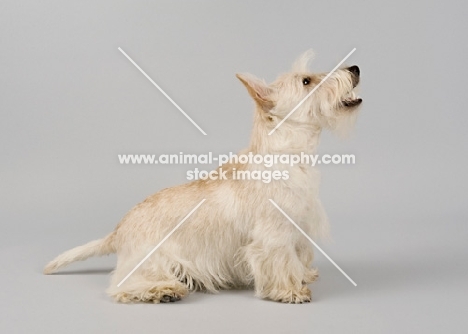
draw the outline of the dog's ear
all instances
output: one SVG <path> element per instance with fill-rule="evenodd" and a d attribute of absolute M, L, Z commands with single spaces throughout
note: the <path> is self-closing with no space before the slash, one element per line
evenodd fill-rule
<path fill-rule="evenodd" d="M 271 98 L 272 91 L 265 82 L 264 80 L 259 79 L 254 76 L 250 74 L 236 74 L 236 77 L 244 84 L 247 89 L 249 94 L 254 100 L 259 107 L 265 111 L 270 111 L 274 107 L 274 103 Z"/>
<path fill-rule="evenodd" d="M 314 59 L 315 55 L 314 50 L 310 49 L 305 52 L 299 56 L 293 64 L 292 69 L 293 72 L 309 72 L 309 66 L 310 62 Z"/>

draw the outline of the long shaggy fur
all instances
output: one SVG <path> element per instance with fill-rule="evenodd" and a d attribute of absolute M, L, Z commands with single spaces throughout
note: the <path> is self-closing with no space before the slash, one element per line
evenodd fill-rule
<path fill-rule="evenodd" d="M 311 245 L 268 200 L 272 199 L 312 237 L 326 236 L 328 232 L 327 217 L 318 196 L 320 176 L 317 170 L 308 165 L 291 166 L 280 164 L 271 166 L 228 163 L 220 168 L 227 172 L 228 180 L 199 180 L 163 190 L 147 198 L 128 213 L 109 236 L 65 252 L 46 266 L 44 273 L 49 274 L 74 261 L 116 252 L 119 258 L 107 293 L 116 300 L 122 302 L 165 302 L 178 300 L 194 290 L 215 291 L 240 287 L 254 287 L 257 296 L 287 303 L 300 303 L 311 301 L 311 292 L 307 285 L 316 279 L 317 271 L 311 267 L 313 256 Z M 293 67 L 294 71 L 282 75 L 270 85 L 251 75 L 241 74 L 237 75 L 255 101 L 254 124 L 250 146 L 240 153 L 267 154 L 313 154 L 316 150 L 322 128 L 337 130 L 351 126 L 356 116 L 358 102 L 353 91 L 359 78 L 348 69 L 339 69 L 288 119 L 271 136 L 267 135 L 326 74 L 312 74 L 307 67 L 313 53 L 309 51 L 299 58 Z M 259 171 L 270 170 L 288 171 L 289 179 L 270 182 L 234 180 L 232 176 L 233 170 Z M 118 283 L 172 230 L 203 198 L 207 200 L 154 254 L 119 287 Z M 348 107 L 352 100 L 357 106 Z M 309 80 L 310 84 L 304 84 L 304 78 Z"/>

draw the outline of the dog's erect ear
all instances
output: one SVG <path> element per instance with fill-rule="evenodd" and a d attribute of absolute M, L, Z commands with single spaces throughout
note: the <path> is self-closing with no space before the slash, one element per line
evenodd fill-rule
<path fill-rule="evenodd" d="M 310 71 L 309 66 L 310 62 L 314 59 L 315 55 L 314 51 L 311 49 L 309 49 L 300 56 L 294 63 L 292 67 L 292 71 L 295 72 L 308 72 Z"/>
<path fill-rule="evenodd" d="M 261 107 L 264 111 L 270 111 L 274 106 L 271 96 L 272 91 L 265 82 L 264 80 L 259 79 L 254 76 L 250 74 L 236 74 L 237 78 L 244 84 L 248 91 L 251 96 L 260 108 Z"/>

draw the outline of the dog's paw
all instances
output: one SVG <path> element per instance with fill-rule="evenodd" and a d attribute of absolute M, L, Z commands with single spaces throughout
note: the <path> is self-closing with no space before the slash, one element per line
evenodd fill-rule
<path fill-rule="evenodd" d="M 286 291 L 282 292 L 277 300 L 278 301 L 283 303 L 298 304 L 307 303 L 311 302 L 312 298 L 312 294 L 310 289 L 306 286 L 304 285 L 302 289 L 299 291 Z"/>
<path fill-rule="evenodd" d="M 112 295 L 117 302 L 126 303 L 136 303 L 140 302 L 151 303 L 166 303 L 175 302 L 180 300 L 187 295 L 188 291 L 186 288 L 181 285 L 176 285 L 172 284 L 171 286 L 164 285 L 160 285 L 152 287 L 145 289 L 129 291 L 123 291 L 113 294 Z"/>
<path fill-rule="evenodd" d="M 175 287 L 170 287 L 172 288 L 167 287 L 161 288 L 162 287 L 157 287 L 150 290 L 147 297 L 147 302 L 160 303 L 169 303 L 179 301 L 187 294 L 187 289 L 182 289 Z"/>
<path fill-rule="evenodd" d="M 160 300 L 161 303 L 166 303 L 180 301 L 182 297 L 182 296 L 175 294 L 166 295 L 168 294 L 164 295 L 163 295 Z"/>

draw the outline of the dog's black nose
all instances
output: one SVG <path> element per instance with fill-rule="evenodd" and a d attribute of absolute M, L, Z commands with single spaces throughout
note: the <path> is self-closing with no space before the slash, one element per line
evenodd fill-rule
<path fill-rule="evenodd" d="M 349 71 L 357 76 L 361 75 L 360 74 L 360 70 L 358 66 L 355 65 L 350 67 L 349 66 L 348 71 Z"/>

